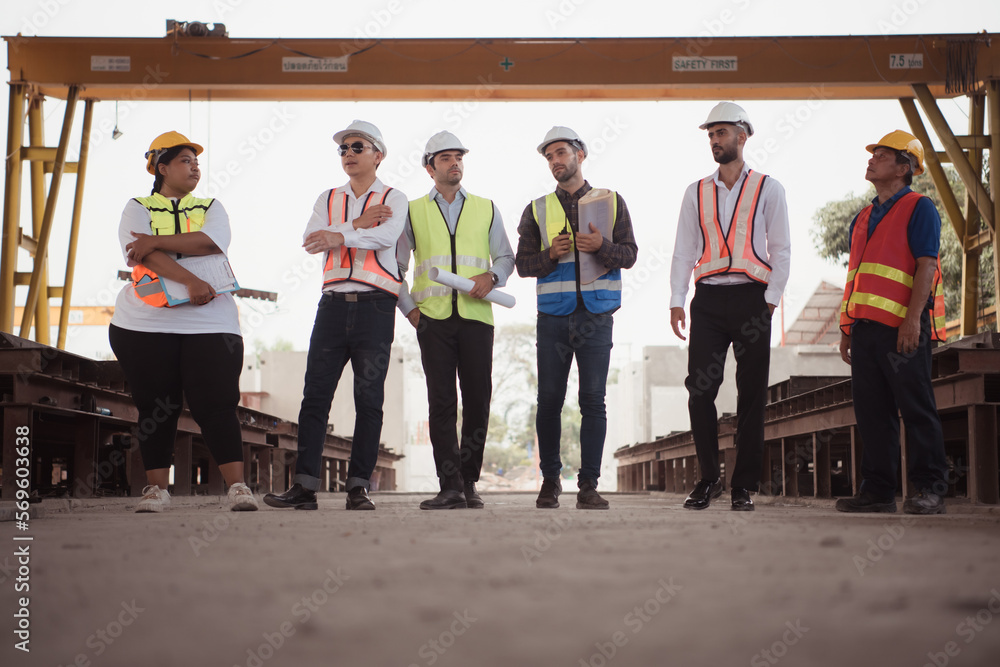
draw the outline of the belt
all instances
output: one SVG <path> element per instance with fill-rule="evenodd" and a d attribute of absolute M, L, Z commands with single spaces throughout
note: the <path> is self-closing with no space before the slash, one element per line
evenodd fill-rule
<path fill-rule="evenodd" d="M 387 299 L 391 299 L 395 300 L 398 297 L 378 290 L 368 290 L 357 292 L 325 292 L 323 296 L 328 297 L 334 300 L 350 302 L 363 302 Z"/>

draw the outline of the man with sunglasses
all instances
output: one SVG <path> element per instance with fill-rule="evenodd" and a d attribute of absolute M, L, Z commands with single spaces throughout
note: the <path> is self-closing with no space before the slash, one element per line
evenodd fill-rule
<path fill-rule="evenodd" d="M 475 485 L 480 475 L 490 412 L 492 356 L 494 337 L 492 305 L 483 299 L 494 287 L 503 286 L 513 270 L 514 258 L 499 211 L 491 200 L 470 194 L 461 186 L 467 149 L 455 135 L 444 130 L 429 138 L 421 161 L 435 184 L 428 195 L 409 202 L 409 215 L 396 253 L 401 274 L 406 272 L 412 248 L 415 258 L 412 293 L 402 289 L 398 306 L 416 329 L 427 383 L 429 406 L 429 430 L 440 487 L 437 497 L 420 502 L 420 509 L 429 510 L 485 507 Z M 475 287 L 467 294 L 429 280 L 429 271 L 435 267 L 472 280 Z M 457 438 L 457 406 L 456 373 L 462 392 L 462 441 Z"/>
<path fill-rule="evenodd" d="M 395 249 L 405 221 L 408 199 L 401 191 L 385 186 L 375 174 L 387 151 L 379 129 L 370 122 L 356 120 L 333 137 L 338 146 L 343 169 L 350 179 L 345 185 L 325 192 L 318 198 L 304 234 L 303 246 L 309 254 L 324 254 L 324 283 L 310 342 L 302 403 L 299 416 L 298 453 L 293 486 L 283 494 L 265 494 L 265 503 L 276 508 L 317 509 L 316 494 L 322 483 L 322 458 L 331 403 L 345 364 L 350 360 L 354 376 L 355 422 L 346 489 L 348 510 L 375 510 L 368 493 L 377 458 L 382 425 L 384 386 L 394 334 L 395 310 L 401 283 L 395 260 Z"/>
<path fill-rule="evenodd" d="M 613 314 L 621 305 L 622 271 L 635 265 L 637 251 L 630 215 L 620 194 L 610 192 L 610 232 L 596 228 L 592 222 L 585 228 L 580 225 L 581 200 L 593 191 L 580 169 L 587 155 L 587 146 L 571 128 L 556 125 L 546 135 L 537 149 L 545 158 L 557 183 L 555 191 L 530 203 L 523 212 L 518 229 L 519 240 L 515 263 L 521 277 L 537 277 L 537 344 L 538 398 L 536 425 L 540 463 L 543 480 L 536 508 L 559 508 L 562 462 L 560 457 L 561 415 L 567 388 L 568 375 L 575 356 L 579 373 L 579 386 L 581 466 L 578 477 L 577 509 L 607 510 L 610 504 L 596 492 L 607 428 L 605 397 L 612 345 Z M 581 277 L 583 265 L 588 267 L 587 277 Z"/>

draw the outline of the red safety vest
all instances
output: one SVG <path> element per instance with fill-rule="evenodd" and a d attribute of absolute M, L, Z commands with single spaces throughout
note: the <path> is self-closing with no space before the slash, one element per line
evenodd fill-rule
<path fill-rule="evenodd" d="M 908 226 L 916 205 L 922 196 L 911 191 L 899 199 L 878 224 L 869 240 L 868 227 L 873 206 L 869 205 L 859 215 L 852 235 L 849 268 L 841 310 L 840 326 L 843 333 L 850 335 L 850 324 L 856 320 L 870 320 L 893 327 L 899 327 L 905 318 L 911 296 L 916 263 L 907 241 Z M 940 261 L 938 257 L 932 289 L 934 307 L 929 307 L 933 339 L 945 341 L 945 317 L 943 288 Z"/>
<path fill-rule="evenodd" d="M 771 266 L 756 254 L 753 247 L 754 222 L 764 182 L 768 176 L 749 170 L 740 189 L 737 203 L 728 232 L 724 235 L 719 219 L 718 188 L 712 176 L 707 177 L 699 183 L 698 203 L 700 224 L 704 241 L 704 251 L 694 269 L 695 282 L 709 276 L 730 273 L 741 273 L 758 282 L 768 284 Z"/>
<path fill-rule="evenodd" d="M 351 248 L 341 244 L 339 251 L 339 262 L 335 261 L 335 251 L 328 251 L 324 271 L 324 286 L 345 282 L 355 282 L 375 288 L 397 297 L 400 290 L 401 280 L 395 271 L 381 265 L 375 250 Z M 328 200 L 329 225 L 351 222 L 348 197 L 343 187 L 332 191 Z M 362 213 L 374 204 L 384 204 L 392 188 L 387 188 L 380 196 L 373 192 L 368 193 L 364 203 Z"/>

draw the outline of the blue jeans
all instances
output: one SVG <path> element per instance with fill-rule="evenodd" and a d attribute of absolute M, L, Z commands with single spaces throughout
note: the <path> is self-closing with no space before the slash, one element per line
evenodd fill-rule
<path fill-rule="evenodd" d="M 544 478 L 559 478 L 562 466 L 560 455 L 561 415 L 566 393 L 569 372 L 575 355 L 579 376 L 579 404 L 582 418 L 580 431 L 581 459 L 579 478 L 596 481 L 600 476 L 602 454 L 607 428 L 605 396 L 612 344 L 613 315 L 609 313 L 594 314 L 581 307 L 568 316 L 555 316 L 539 313 L 537 323 L 538 402 L 536 417 L 536 428 L 541 471 Z"/>
<path fill-rule="evenodd" d="M 332 400 L 344 368 L 350 360 L 354 376 L 355 424 L 346 490 L 361 486 L 370 488 L 369 481 L 376 465 L 383 418 L 384 383 L 390 360 L 391 345 L 393 341 L 396 300 L 390 296 L 367 301 L 349 302 L 325 293 L 320 300 L 310 341 L 302 402 L 299 416 L 298 453 L 294 481 L 311 490 L 320 490 L 323 452 Z"/>

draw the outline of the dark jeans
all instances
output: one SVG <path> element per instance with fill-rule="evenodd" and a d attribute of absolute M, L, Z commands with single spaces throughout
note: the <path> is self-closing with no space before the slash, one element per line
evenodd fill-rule
<path fill-rule="evenodd" d="M 856 418 L 863 444 L 861 471 L 863 481 L 860 490 L 883 499 L 895 497 L 900 451 L 899 416 L 903 419 L 906 431 L 908 477 L 916 490 L 929 490 L 943 496 L 946 492 L 947 464 L 944 449 L 942 427 L 938 414 L 931 381 L 930 319 L 926 310 L 921 317 L 921 328 L 918 348 L 910 354 L 896 353 L 898 329 L 872 322 L 860 321 L 853 325 L 851 339 L 852 392 Z"/>
<path fill-rule="evenodd" d="M 494 328 L 486 323 L 463 319 L 454 314 L 446 320 L 437 320 L 421 315 L 417 333 L 426 380 L 429 405 L 429 431 L 437 472 L 442 490 L 463 490 L 463 482 L 477 482 L 480 475 L 489 420 L 492 385 L 491 375 Z M 456 372 L 462 395 L 462 431 L 460 444 L 457 435 L 457 405 Z"/>
<path fill-rule="evenodd" d="M 579 376 L 579 404 L 582 418 L 580 431 L 581 463 L 579 478 L 597 481 L 600 476 L 602 455 L 607 427 L 605 400 L 606 386 L 612 346 L 613 314 L 594 314 L 581 307 L 568 316 L 553 316 L 538 312 L 537 330 L 538 404 L 536 416 L 536 428 L 541 471 L 544 478 L 559 478 L 562 466 L 560 455 L 561 415 L 566 393 L 569 372 L 575 355 Z"/>
<path fill-rule="evenodd" d="M 354 376 L 355 425 L 348 471 L 347 490 L 360 486 L 370 488 L 369 481 L 376 465 L 383 418 L 384 383 L 390 360 L 391 345 L 393 341 L 396 298 L 387 295 L 383 298 L 350 302 L 325 293 L 320 300 L 310 341 L 302 402 L 299 416 L 298 453 L 294 481 L 311 490 L 320 490 L 322 457 L 332 400 L 345 366 L 350 360 Z"/>
<path fill-rule="evenodd" d="M 689 413 L 702 479 L 714 480 L 720 477 L 718 433 L 718 418 L 715 401 L 724 376 L 724 369 L 728 348 L 732 344 L 736 364 L 737 404 L 736 461 L 730 483 L 731 487 L 757 491 L 762 468 L 764 436 L 764 419 L 770 355 L 771 316 L 764 298 L 765 285 L 757 283 L 732 285 L 712 285 L 698 284 L 690 309 L 688 377 L 684 381 L 689 393 Z"/>
<path fill-rule="evenodd" d="M 110 344 L 128 381 L 133 400 L 139 412 L 135 436 L 140 446 L 144 468 L 150 470 L 168 468 L 172 465 L 177 426 L 185 397 L 192 416 L 201 429 L 204 441 L 216 463 L 220 465 L 243 460 L 242 433 L 236 410 L 240 400 L 239 381 L 243 363 L 243 339 L 237 335 L 219 333 L 193 334 L 142 332 L 121 328 L 112 324 L 108 327 Z"/>

